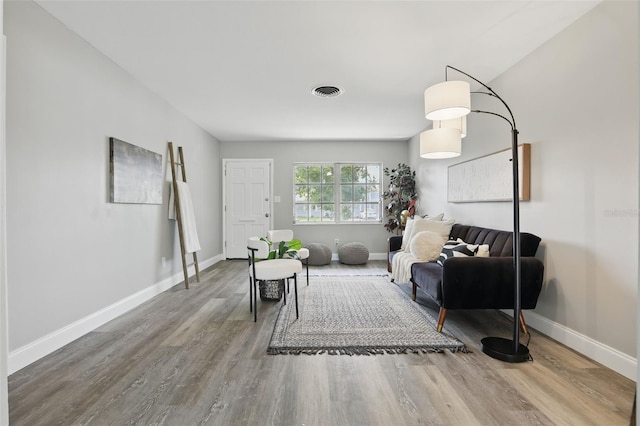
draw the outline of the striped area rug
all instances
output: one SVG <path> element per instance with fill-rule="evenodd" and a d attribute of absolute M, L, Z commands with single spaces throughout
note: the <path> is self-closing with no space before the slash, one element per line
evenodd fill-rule
<path fill-rule="evenodd" d="M 369 276 L 335 276 L 315 278 L 310 285 L 299 287 L 299 302 L 300 318 L 296 320 L 293 297 L 289 298 L 289 303 L 281 308 L 268 349 L 268 354 L 318 354 L 322 353 L 356 355 L 442 352 L 446 350 L 467 352 L 465 345 L 447 332 L 440 333 L 436 332 L 436 320 L 416 304 L 387 277 Z"/>

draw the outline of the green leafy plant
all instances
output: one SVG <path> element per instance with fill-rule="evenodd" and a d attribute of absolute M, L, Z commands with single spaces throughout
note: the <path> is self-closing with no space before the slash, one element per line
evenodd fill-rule
<path fill-rule="evenodd" d="M 262 237 L 261 240 L 266 241 L 268 244 L 270 249 L 268 259 L 275 259 L 288 258 L 299 259 L 298 250 L 302 248 L 302 244 L 300 240 L 294 239 L 288 242 L 282 241 L 278 243 L 277 247 L 274 247 L 274 243 L 270 241 L 266 238 Z"/>
<path fill-rule="evenodd" d="M 387 221 L 384 225 L 389 232 L 393 232 L 399 230 L 402 220 L 401 215 L 404 210 L 409 210 L 411 215 L 413 215 L 414 206 L 417 199 L 415 173 L 408 165 L 401 163 L 394 169 L 384 168 L 384 173 L 389 179 L 389 188 L 383 193 L 384 209 L 387 217 Z"/>

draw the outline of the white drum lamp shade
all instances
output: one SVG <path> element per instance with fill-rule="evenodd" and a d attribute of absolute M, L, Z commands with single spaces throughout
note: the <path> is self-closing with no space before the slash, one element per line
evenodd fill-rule
<path fill-rule="evenodd" d="M 470 84 L 465 81 L 446 81 L 427 88 L 424 93 L 425 113 L 425 117 L 430 120 L 447 120 L 460 117 L 469 114 L 470 110 Z"/>
<path fill-rule="evenodd" d="M 466 137 L 467 131 L 467 124 L 466 115 L 458 118 L 440 121 L 438 120 L 433 122 L 433 129 L 440 128 L 454 128 L 459 130 L 461 134 L 461 138 Z"/>
<path fill-rule="evenodd" d="M 430 159 L 440 159 L 456 157 L 461 154 L 461 135 L 459 130 L 454 128 L 438 128 L 425 131 L 420 134 L 420 157 Z"/>

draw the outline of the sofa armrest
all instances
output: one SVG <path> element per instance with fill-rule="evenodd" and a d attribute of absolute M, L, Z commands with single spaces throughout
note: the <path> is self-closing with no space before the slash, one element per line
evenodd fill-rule
<path fill-rule="evenodd" d="M 392 257 L 391 253 L 400 250 L 402 242 L 402 236 L 401 235 L 397 236 L 390 236 L 387 240 L 387 271 L 390 272 L 392 271 L 391 261 Z"/>
<path fill-rule="evenodd" d="M 402 243 L 402 235 L 397 235 L 395 236 L 390 236 L 387 240 L 388 252 L 392 252 L 395 251 L 400 250 Z"/>
<path fill-rule="evenodd" d="M 449 309 L 509 309 L 514 307 L 515 287 L 513 257 L 455 257 L 446 260 L 443 267 L 442 288 L 442 307 Z M 521 257 L 521 309 L 534 309 L 542 287 L 544 268 L 543 264 L 539 259 L 532 257 Z"/>

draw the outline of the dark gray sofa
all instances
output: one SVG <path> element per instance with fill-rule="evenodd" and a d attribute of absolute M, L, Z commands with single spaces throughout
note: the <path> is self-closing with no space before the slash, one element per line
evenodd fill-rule
<path fill-rule="evenodd" d="M 513 232 L 458 224 L 453 224 L 449 240 L 461 239 L 470 244 L 489 244 L 490 257 L 456 257 L 446 260 L 443 267 L 435 262 L 424 262 L 414 263 L 411 268 L 411 281 L 413 285 L 412 300 L 416 299 L 418 289 L 436 302 L 440 307 L 437 331 L 441 331 L 448 309 L 513 309 L 514 302 Z M 542 286 L 544 269 L 543 263 L 535 257 L 541 238 L 529 233 L 521 233 L 521 309 L 535 309 Z M 389 261 L 401 246 L 402 236 L 393 236 L 388 239 Z M 527 332 L 523 314 L 520 319 L 523 330 Z"/>

